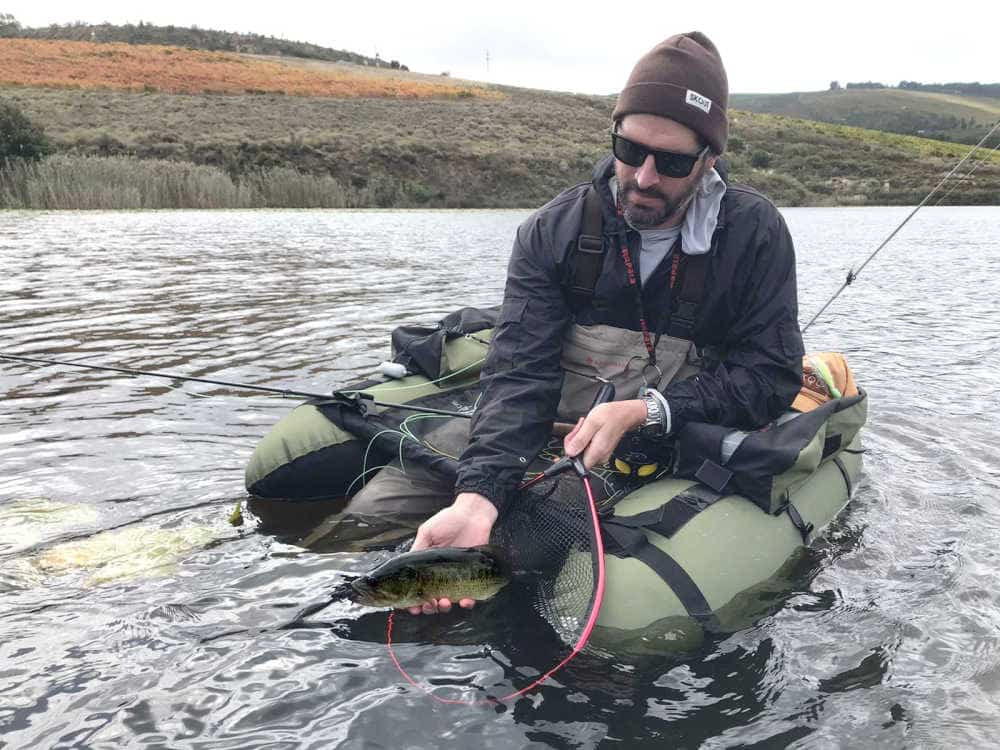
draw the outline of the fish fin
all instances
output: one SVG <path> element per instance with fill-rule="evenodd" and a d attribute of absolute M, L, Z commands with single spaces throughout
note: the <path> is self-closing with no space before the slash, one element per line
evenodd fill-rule
<path fill-rule="evenodd" d="M 331 588 L 328 595 L 328 602 L 340 600 L 353 600 L 356 592 L 352 586 L 352 582 L 358 579 L 360 576 L 347 576 L 340 582 Z"/>

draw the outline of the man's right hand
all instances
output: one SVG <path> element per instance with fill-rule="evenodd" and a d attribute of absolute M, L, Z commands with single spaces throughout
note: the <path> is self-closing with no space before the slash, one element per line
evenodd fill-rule
<path fill-rule="evenodd" d="M 419 528 L 411 551 L 435 547 L 472 547 L 487 544 L 497 516 L 496 506 L 485 497 L 475 493 L 459 493 L 452 505 L 440 511 L 426 521 Z M 443 598 L 433 602 L 427 602 L 421 607 L 410 607 L 411 614 L 445 612 L 451 609 L 452 603 L 449 599 Z M 461 607 L 470 608 L 475 604 L 473 599 L 463 599 L 458 602 Z"/>

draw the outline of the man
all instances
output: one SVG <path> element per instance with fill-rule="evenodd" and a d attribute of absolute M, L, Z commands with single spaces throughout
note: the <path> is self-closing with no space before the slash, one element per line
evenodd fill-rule
<path fill-rule="evenodd" d="M 695 31 L 665 39 L 637 63 L 613 111 L 612 155 L 596 168 L 592 185 L 572 187 L 535 213 L 518 230 L 509 267 L 504 300 L 481 378 L 482 394 L 461 464 L 454 501 L 421 524 L 413 548 L 485 545 L 500 511 L 514 498 L 528 461 L 545 445 L 555 418 L 579 418 L 565 442 L 565 453 L 581 457 L 588 468 L 607 461 L 626 433 L 639 430 L 661 441 L 694 420 L 750 429 L 764 425 L 788 408 L 801 386 L 802 341 L 798 325 L 794 249 L 781 215 L 768 200 L 751 189 L 727 184 L 715 168 L 728 140 L 727 77 L 717 50 L 707 36 Z M 582 253 L 588 191 L 600 198 L 599 273 L 591 289 L 570 291 Z M 618 400 L 586 410 L 601 379 L 616 383 Z M 444 600 L 423 606 L 423 612 L 447 611 L 453 603 Z M 697 277 L 695 299 L 683 299 L 688 279 Z"/>

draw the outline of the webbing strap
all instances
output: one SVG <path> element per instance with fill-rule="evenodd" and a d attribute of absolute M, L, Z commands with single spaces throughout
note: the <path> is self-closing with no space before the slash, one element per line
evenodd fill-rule
<path fill-rule="evenodd" d="M 842 435 L 838 434 L 830 435 L 825 439 L 821 459 L 824 460 L 839 451 L 842 445 Z"/>
<path fill-rule="evenodd" d="M 792 502 L 788 502 L 785 507 L 790 519 L 795 527 L 799 532 L 802 538 L 804 546 L 809 544 L 809 534 L 815 529 L 814 524 L 806 522 Z"/>
<path fill-rule="evenodd" d="M 588 187 L 585 197 L 581 230 L 571 263 L 572 278 L 569 283 L 569 290 L 574 306 L 583 307 L 592 298 L 596 284 L 602 270 L 604 257 L 603 234 L 603 218 L 600 195 L 592 187 Z"/>
<path fill-rule="evenodd" d="M 670 336 L 687 340 L 692 340 L 697 313 L 703 298 L 708 261 L 710 253 L 692 256 L 681 253 L 678 262 L 678 277 L 680 282 L 674 296 L 670 321 L 667 332 Z"/>
<path fill-rule="evenodd" d="M 634 557 L 649 567 L 668 585 L 678 598 L 688 614 L 693 618 L 704 621 L 712 616 L 711 608 L 698 586 L 688 574 L 671 556 L 648 541 L 642 531 L 621 526 L 606 526 L 604 530 L 613 542 L 611 546 L 606 547 L 606 551 L 618 557 Z"/>
<path fill-rule="evenodd" d="M 841 458 L 838 456 L 833 458 L 833 461 L 840 471 L 845 482 L 848 495 L 849 498 L 853 493 L 853 483 L 849 473 Z"/>
<path fill-rule="evenodd" d="M 634 529 L 647 529 L 667 538 L 671 537 L 689 521 L 702 511 L 721 499 L 722 495 L 701 484 L 694 484 L 658 508 L 629 516 L 612 515 L 603 519 L 603 523 Z"/>

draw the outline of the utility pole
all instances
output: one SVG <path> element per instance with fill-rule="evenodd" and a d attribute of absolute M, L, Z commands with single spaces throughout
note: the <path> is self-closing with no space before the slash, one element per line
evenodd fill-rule
<path fill-rule="evenodd" d="M 486 51 L 486 70 L 487 74 L 489 73 L 489 69 L 490 57 L 488 49 Z"/>

